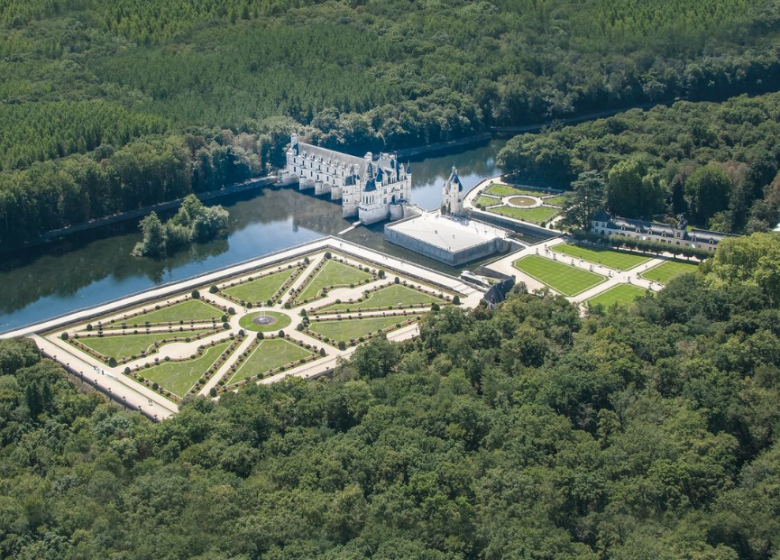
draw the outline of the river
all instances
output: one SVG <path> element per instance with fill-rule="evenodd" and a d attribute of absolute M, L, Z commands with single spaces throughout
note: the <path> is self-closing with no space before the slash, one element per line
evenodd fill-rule
<path fill-rule="evenodd" d="M 230 211 L 230 222 L 226 237 L 208 243 L 195 244 L 166 258 L 157 260 L 130 257 L 131 248 L 141 239 L 136 220 L 75 234 L 18 253 L 3 255 L 0 270 L 0 332 L 8 331 L 55 316 L 102 303 L 161 284 L 183 279 L 345 230 L 355 221 L 341 218 L 341 204 L 288 188 L 267 188 L 240 193 L 214 200 Z M 436 209 L 441 201 L 441 190 L 454 164 L 465 187 L 470 189 L 483 179 L 500 173 L 494 158 L 506 141 L 495 139 L 484 144 L 444 154 L 435 154 L 412 159 L 413 181 L 412 202 L 426 209 Z M 382 224 L 369 227 L 359 227 L 344 235 L 344 239 L 455 275 L 460 271 L 382 241 Z"/>

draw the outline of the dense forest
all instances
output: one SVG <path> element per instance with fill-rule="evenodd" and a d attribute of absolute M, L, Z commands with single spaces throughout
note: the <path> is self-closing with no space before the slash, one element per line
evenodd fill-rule
<path fill-rule="evenodd" d="M 780 219 L 780 95 L 774 93 L 756 97 L 739 96 L 722 103 L 678 102 L 669 107 L 657 106 L 650 110 L 634 109 L 612 117 L 563 128 L 552 127 L 539 134 L 526 134 L 514 137 L 499 154 L 499 163 L 507 172 L 527 174 L 561 186 L 593 186 L 600 179 L 603 189 L 586 189 L 592 203 L 596 198 L 611 211 L 632 218 L 651 218 L 661 213 L 674 221 L 681 214 L 686 214 L 691 223 L 725 232 L 747 233 L 772 229 Z"/>
<path fill-rule="evenodd" d="M 158 424 L 108 405 L 96 394 L 79 394 L 56 363 L 41 359 L 31 340 L 1 341 L 0 349 L 0 556 L 23 560 L 132 558 L 137 560 L 364 559 L 495 560 L 513 558 L 605 560 L 770 560 L 780 554 L 780 443 L 780 289 L 780 236 L 758 234 L 725 242 L 699 272 L 674 279 L 666 289 L 633 305 L 584 318 L 562 296 L 526 294 L 520 285 L 497 310 L 445 308 L 425 317 L 419 339 L 396 344 L 379 338 L 363 346 L 326 381 L 292 380 L 224 395 L 218 403 L 203 398 L 186 401 L 179 416 Z"/>
<path fill-rule="evenodd" d="M 633 0 L 525 0 L 506 1 L 314 0 L 0 0 L 0 245 L 16 244 L 49 230 L 198 190 L 198 154 L 173 155 L 191 134 L 221 148 L 233 144 L 219 140 L 226 135 L 253 137 L 252 174 L 262 174 L 274 163 L 291 127 L 303 130 L 317 142 L 354 151 L 392 149 L 461 137 L 491 126 L 518 125 L 683 97 L 693 100 L 718 100 L 742 93 L 758 93 L 780 89 L 777 36 L 780 25 L 777 0 L 662 0 L 650 3 Z M 139 187 L 148 157 L 176 172 L 175 183 Z M 130 148 L 138 171 L 116 170 L 104 153 L 120 154 Z M 225 175 L 213 171 L 217 187 Z M 72 199 L 79 199 L 79 211 L 72 210 Z"/>

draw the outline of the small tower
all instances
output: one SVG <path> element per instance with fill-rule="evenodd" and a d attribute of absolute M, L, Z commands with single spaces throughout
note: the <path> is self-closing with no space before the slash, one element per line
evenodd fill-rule
<path fill-rule="evenodd" d="M 442 214 L 461 215 L 463 211 L 463 205 L 464 191 L 463 186 L 457 174 L 457 169 L 453 166 L 451 175 L 443 187 Z"/>

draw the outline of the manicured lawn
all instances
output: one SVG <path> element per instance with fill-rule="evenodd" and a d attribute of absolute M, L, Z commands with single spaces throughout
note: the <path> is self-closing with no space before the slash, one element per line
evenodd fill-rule
<path fill-rule="evenodd" d="M 618 270 L 629 270 L 637 266 L 650 260 L 650 257 L 610 249 L 596 248 L 588 248 L 576 245 L 564 244 L 553 246 L 553 251 L 567 255 L 578 259 L 581 258 L 589 262 L 596 264 L 600 264 Z"/>
<path fill-rule="evenodd" d="M 228 381 L 227 385 L 243 380 L 248 376 L 253 377 L 263 374 L 275 368 L 283 366 L 310 356 L 313 353 L 295 344 L 283 339 L 272 339 L 262 341 L 244 363 Z"/>
<path fill-rule="evenodd" d="M 310 330 L 336 341 L 341 341 L 348 342 L 352 337 L 356 339 L 381 329 L 393 326 L 402 322 L 410 317 L 397 316 L 395 317 L 377 317 L 336 321 L 315 321 L 309 324 Z"/>
<path fill-rule="evenodd" d="M 264 312 L 260 311 L 246 315 L 239 320 L 239 325 L 245 329 L 257 332 L 276 332 L 289 326 L 291 322 L 290 317 L 280 312 L 268 311 Z M 264 315 L 276 318 L 276 323 L 266 325 L 258 324 L 253 322 L 254 318 Z"/>
<path fill-rule="evenodd" d="M 544 192 L 542 191 L 537 191 L 518 188 L 502 184 L 497 184 L 489 187 L 483 191 L 486 194 L 502 197 L 516 195 L 525 195 L 538 196 Z"/>
<path fill-rule="evenodd" d="M 372 293 L 360 303 L 353 303 L 343 302 L 339 304 L 335 303 L 327 306 L 317 311 L 320 313 L 342 311 L 355 311 L 363 309 L 382 307 L 395 306 L 399 304 L 409 305 L 423 303 L 440 303 L 444 301 L 437 297 L 423 293 L 408 287 L 401 285 L 392 285 Z"/>
<path fill-rule="evenodd" d="M 190 360 L 175 362 L 163 362 L 159 365 L 145 370 L 139 370 L 139 375 L 156 383 L 179 397 L 184 397 L 187 393 L 203 375 L 216 361 L 229 346 L 231 341 L 227 341 L 206 349 L 202 356 Z"/>
<path fill-rule="evenodd" d="M 141 351 L 151 349 L 155 342 L 168 338 L 177 337 L 185 338 L 188 336 L 194 336 L 203 332 L 203 330 L 195 330 L 197 331 L 175 332 L 171 333 L 165 332 L 161 332 L 145 334 L 132 334 L 117 336 L 93 337 L 89 338 L 83 337 L 79 338 L 79 342 L 108 357 L 113 357 L 117 359 L 140 354 Z"/>
<path fill-rule="evenodd" d="M 297 270 L 295 267 L 291 269 L 286 269 L 276 273 L 270 274 L 236 286 L 225 288 L 224 293 L 238 300 L 254 303 L 264 303 L 273 297 L 280 288 L 290 277 Z"/>
<path fill-rule="evenodd" d="M 476 206 L 489 207 L 487 206 L 497 205 L 501 204 L 501 199 L 497 198 L 490 197 L 484 196 L 480 196 L 476 199 L 475 204 Z"/>
<path fill-rule="evenodd" d="M 640 275 L 643 278 L 663 284 L 667 284 L 671 279 L 682 274 L 695 272 L 698 268 L 697 264 L 688 263 L 677 261 L 665 261 L 665 262 L 648 270 Z"/>
<path fill-rule="evenodd" d="M 543 206 L 535 208 L 516 208 L 505 206 L 490 208 L 489 212 L 509 217 L 514 219 L 537 223 L 547 222 L 561 212 L 559 209 Z"/>
<path fill-rule="evenodd" d="M 554 290 L 566 296 L 574 296 L 605 281 L 606 277 L 549 259 L 535 255 L 530 255 L 520 259 L 514 263 L 514 267 L 545 284 Z"/>
<path fill-rule="evenodd" d="M 622 305 L 629 304 L 633 302 L 635 298 L 643 296 L 647 291 L 637 286 L 627 284 L 619 284 L 606 291 L 587 300 L 587 302 L 591 308 L 601 304 L 605 308 L 610 308 L 616 303 Z"/>
<path fill-rule="evenodd" d="M 543 200 L 544 204 L 545 204 L 562 207 L 565 201 L 565 196 L 561 195 L 562 196 L 558 196 L 547 198 Z"/>
<path fill-rule="evenodd" d="M 137 324 L 142 325 L 148 322 L 152 324 L 156 323 L 171 322 L 209 321 L 214 318 L 218 319 L 222 315 L 222 311 L 211 305 L 199 300 L 190 299 L 158 310 L 154 310 L 154 304 L 146 307 L 153 310 L 150 312 L 132 317 L 126 320 L 120 319 L 114 322 L 113 324 L 127 323 L 129 325 Z"/>
<path fill-rule="evenodd" d="M 331 259 L 325 264 L 297 298 L 299 302 L 316 299 L 322 289 L 340 285 L 347 285 L 371 278 L 371 274 L 358 270 L 354 267 L 337 262 Z"/>

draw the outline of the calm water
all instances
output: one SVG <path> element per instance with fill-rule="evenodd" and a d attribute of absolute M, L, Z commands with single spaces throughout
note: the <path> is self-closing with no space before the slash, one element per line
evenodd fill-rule
<path fill-rule="evenodd" d="M 340 204 L 289 189 L 268 188 L 216 200 L 231 212 L 227 237 L 204 244 L 195 244 L 164 259 L 158 260 L 131 257 L 130 252 L 140 237 L 135 220 L 78 234 L 18 254 L 2 256 L 0 271 L 0 333 L 55 316 L 115 299 L 160 284 L 179 280 L 329 235 L 335 235 L 349 227 L 350 221 L 342 219 Z M 436 209 L 441 201 L 441 190 L 454 164 L 457 168 L 464 186 L 470 189 L 482 179 L 500 173 L 495 164 L 495 156 L 505 141 L 493 140 L 487 144 L 454 153 L 413 160 L 413 202 L 427 209 Z M 458 271 L 397 247 L 383 242 L 381 224 L 370 228 L 360 227 L 346 234 L 345 239 L 450 273 Z"/>

